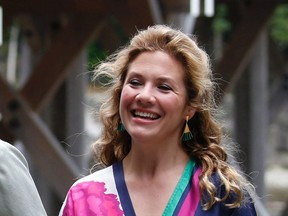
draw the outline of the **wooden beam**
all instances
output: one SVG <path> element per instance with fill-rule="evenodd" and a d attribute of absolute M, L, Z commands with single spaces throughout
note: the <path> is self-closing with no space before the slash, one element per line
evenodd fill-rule
<path fill-rule="evenodd" d="M 154 22 L 151 9 L 150 8 L 150 4 L 148 0 L 137 1 L 133 0 L 127 0 L 121 4 L 120 1 L 113 12 L 113 13 L 119 20 L 127 37 L 130 38 L 136 33 L 137 29 L 142 29 L 154 24 Z"/>
<path fill-rule="evenodd" d="M 126 44 L 132 36 L 136 33 L 137 29 L 142 29 L 154 24 L 154 20 L 153 13 L 151 7 L 151 0 L 136 1 L 132 0 L 126 0 L 124 1 L 117 1 L 113 2 L 113 5 L 107 14 L 109 18 L 106 23 L 104 31 L 102 33 L 103 36 L 99 38 L 100 41 L 106 51 L 110 54 L 120 47 Z M 113 41 L 113 43 L 110 42 Z"/>
<path fill-rule="evenodd" d="M 38 116 L 36 115 L 7 83 L 1 75 L 0 78 L 0 111 L 3 116 L 2 123 L 9 129 L 12 134 L 23 142 L 35 164 L 36 164 L 39 170 L 55 190 L 58 195 L 63 199 L 65 196 L 74 179 L 79 175 L 80 171 L 73 161 L 68 157 L 64 150 L 60 146 L 58 141 L 49 130 Z M 49 155 L 48 159 L 45 155 Z"/>
<path fill-rule="evenodd" d="M 4 12 L 11 14 L 14 16 L 29 14 L 29 15 L 48 16 L 56 15 L 62 13 L 68 13 L 68 14 L 80 12 L 87 13 L 92 13 L 90 12 L 96 13 L 100 15 L 106 14 L 111 6 L 111 1 L 99 0 L 60 0 L 62 1 L 56 0 L 44 0 L 40 1 L 30 0 L 21 1 L 15 0 L 0 0 L 0 4 L 3 8 Z"/>
<path fill-rule="evenodd" d="M 231 2 L 234 3 L 232 2 L 236 0 L 215 0 L 215 3 L 218 4 L 228 4 L 228 3 L 230 4 Z M 260 7 L 261 5 L 261 3 L 265 1 L 272 1 L 270 0 L 253 0 L 250 2 L 254 2 L 253 1 L 258 3 L 259 5 Z M 279 0 L 279 3 L 288 3 L 288 0 Z M 249 1 L 246 2 L 250 3 Z"/>
<path fill-rule="evenodd" d="M 57 141 L 52 134 L 39 118 L 33 111 L 39 111 L 53 94 L 64 79 L 67 72 L 67 69 L 74 60 L 93 36 L 99 25 L 99 17 L 91 14 L 85 15 L 74 16 L 75 17 L 54 42 L 51 47 L 44 56 L 43 59 L 36 68 L 20 93 L 25 97 L 27 101 L 22 99 L 13 92 L 2 78 L 0 83 L 1 87 L 0 89 L 1 93 L 0 110 L 6 120 L 1 122 L 1 127 L 9 130 L 12 134 L 23 142 L 35 163 L 55 189 L 58 194 L 63 198 L 69 187 L 73 183 L 73 179 L 80 173 L 74 166 Z M 11 104 L 19 104 L 20 109 L 16 111 L 16 115 L 6 108 Z M 28 103 L 28 105 L 24 105 L 24 101 Z"/>
<path fill-rule="evenodd" d="M 215 74 L 218 76 L 220 73 L 221 79 L 219 85 L 223 93 L 231 89 L 237 81 L 243 72 L 248 63 L 250 59 L 250 54 L 254 44 L 273 12 L 277 5 L 281 2 L 280 0 L 270 1 L 255 1 L 248 7 L 247 11 L 236 30 L 233 32 L 233 36 L 225 51 L 221 60 L 218 64 Z"/>
<path fill-rule="evenodd" d="M 29 79 L 21 90 L 21 94 L 34 111 L 40 110 L 51 97 L 65 78 L 68 71 L 67 70 L 70 65 L 93 37 L 97 29 L 101 28 L 101 18 L 94 14 L 79 14 L 74 16 L 68 25 L 58 37 L 51 45 L 50 49 L 45 54 L 41 62 L 36 66 Z"/>
<path fill-rule="evenodd" d="M 132 33 L 135 34 L 136 27 L 137 28 L 145 28 L 149 26 L 154 24 L 154 22 L 149 0 L 136 1 L 134 0 L 126 0 L 127 2 L 128 8 L 127 6 L 128 12 L 128 14 L 130 14 L 130 22 L 127 22 L 128 25 L 129 23 L 134 28 Z M 127 16 L 127 14 L 121 13 L 121 15 Z M 132 23 L 131 21 L 132 19 L 133 21 Z"/>

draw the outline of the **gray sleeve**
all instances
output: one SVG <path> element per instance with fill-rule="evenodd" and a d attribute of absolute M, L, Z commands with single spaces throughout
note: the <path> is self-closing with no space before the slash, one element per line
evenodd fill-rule
<path fill-rule="evenodd" d="M 45 211 L 39 195 L 33 180 L 29 172 L 27 162 L 24 157 L 20 152 L 20 151 L 13 146 L 7 143 L 0 140 L 0 216 L 45 216 L 47 215 Z"/>

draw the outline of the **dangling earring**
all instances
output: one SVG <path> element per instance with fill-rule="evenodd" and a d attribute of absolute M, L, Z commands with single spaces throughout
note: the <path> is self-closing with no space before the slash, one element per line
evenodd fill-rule
<path fill-rule="evenodd" d="M 122 122 L 119 122 L 117 129 L 117 131 L 121 132 L 125 131 L 125 128 Z"/>
<path fill-rule="evenodd" d="M 184 132 L 182 136 L 182 141 L 188 141 L 193 139 L 193 136 L 190 130 L 188 125 L 189 117 L 190 116 L 186 116 L 186 123 Z"/>

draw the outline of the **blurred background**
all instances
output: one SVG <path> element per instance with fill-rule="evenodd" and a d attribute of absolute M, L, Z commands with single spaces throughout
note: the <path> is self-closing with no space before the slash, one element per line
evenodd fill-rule
<path fill-rule="evenodd" d="M 0 0 L 0 138 L 13 144 L 23 152 L 28 160 L 30 169 L 48 214 L 56 216 L 69 187 L 78 178 L 89 173 L 93 162 L 90 145 L 98 138 L 101 128 L 97 114 L 101 101 L 105 100 L 105 88 L 99 84 L 101 80 L 91 81 L 93 67 L 102 60 L 121 46 L 125 45 L 138 29 L 142 29 L 154 24 L 165 24 L 179 29 L 188 34 L 195 34 L 201 47 L 207 51 L 211 58 L 214 75 L 219 84 L 218 103 L 222 110 L 219 115 L 224 124 L 224 128 L 231 138 L 237 143 L 240 153 L 237 157 L 242 163 L 244 172 L 250 175 L 261 201 L 255 203 L 260 216 L 288 216 L 288 34 L 288 0 L 282 0 L 105 0 L 50 0 L 34 1 Z"/>

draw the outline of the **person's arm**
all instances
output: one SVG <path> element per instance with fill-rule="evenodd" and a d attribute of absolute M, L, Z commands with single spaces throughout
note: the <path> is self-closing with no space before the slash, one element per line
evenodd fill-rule
<path fill-rule="evenodd" d="M 37 190 L 33 180 L 30 174 L 28 169 L 28 165 L 26 160 L 19 150 L 13 146 L 7 143 L 0 140 L 0 216 L 45 216 L 47 215 L 44 208 Z"/>

